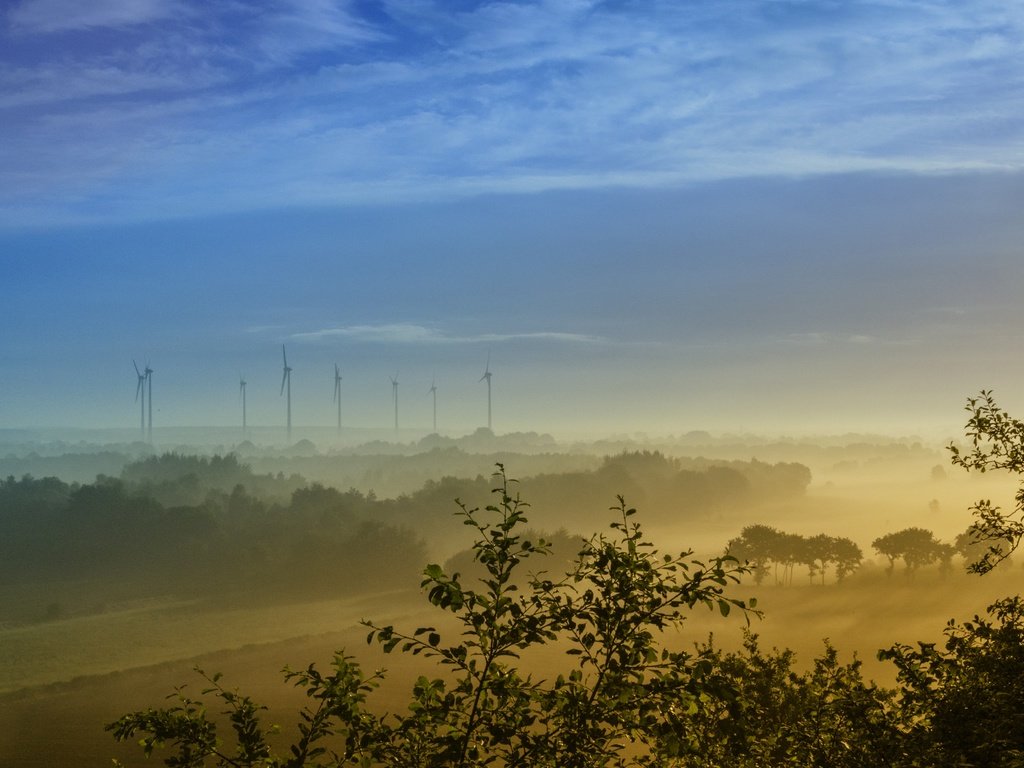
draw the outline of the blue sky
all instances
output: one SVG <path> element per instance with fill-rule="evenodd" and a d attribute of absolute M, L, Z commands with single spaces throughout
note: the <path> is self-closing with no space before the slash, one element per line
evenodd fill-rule
<path fill-rule="evenodd" d="M 331 423 L 333 363 L 343 369 L 347 424 L 370 427 L 390 423 L 390 376 L 399 372 L 405 424 L 429 427 L 428 386 L 436 375 L 441 424 L 465 430 L 485 422 L 482 364 L 492 354 L 496 429 L 681 432 L 691 429 L 928 431 L 958 425 L 963 397 L 984 386 L 1021 405 L 1024 244 L 1024 7 L 1004 2 L 588 2 L 435 2 L 420 0 L 199 3 L 186 0 L 23 0 L 0 5 L 0 318 L 0 427 L 135 424 L 133 358 L 152 362 L 159 424 L 234 424 L 239 372 L 248 378 L 252 422 L 281 422 L 279 345 L 288 344 L 297 424 Z"/>

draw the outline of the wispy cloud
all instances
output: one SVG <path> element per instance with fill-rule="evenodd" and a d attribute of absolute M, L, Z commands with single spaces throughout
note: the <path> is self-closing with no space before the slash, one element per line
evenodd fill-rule
<path fill-rule="evenodd" d="M 910 339 L 881 338 L 874 335 L 855 333 L 817 332 L 801 332 L 773 338 L 773 343 L 795 346 L 811 347 L 842 346 L 901 346 L 916 343 Z"/>
<path fill-rule="evenodd" d="M 1024 168 L 1024 10 L 992 0 L 744 5 L 741 15 L 735 2 L 611 4 L 590 1 L 482 2 L 463 12 L 441 2 L 390 0 L 372 17 L 344 0 L 284 1 L 261 7 L 172 0 L 102 1 L 26 0 L 7 13 L 9 47 L 0 30 L 0 146 L 12 147 L 13 159 L 0 158 L 0 206 L 133 218 L 302 204 L 335 204 L 370 199 L 417 199 L 566 188 L 641 187 L 744 176 L 807 175 L 869 171 L 921 173 Z M 26 38 L 64 31 L 61 48 L 25 47 Z M 120 166 L 106 159 L 128 147 L 132 160 Z M 101 27 L 114 38 L 98 44 L 93 31 Z M 67 175 L 80 180 L 68 194 Z"/>
<path fill-rule="evenodd" d="M 353 3 L 334 0 L 283 0 L 274 12 L 268 14 L 260 20 L 260 31 L 255 40 L 257 47 L 273 61 L 279 64 L 289 63 L 295 56 L 311 51 L 330 49 L 381 40 L 385 35 L 357 16 L 351 8 Z"/>
<path fill-rule="evenodd" d="M 300 342 L 350 341 L 360 343 L 429 345 L 438 344 L 457 344 L 498 343 L 516 341 L 541 341 L 567 343 L 599 344 L 607 342 L 602 337 L 589 335 L 561 332 L 530 332 L 518 333 L 462 335 L 450 334 L 436 328 L 415 324 L 399 324 L 356 325 L 327 328 L 292 334 L 291 339 Z"/>

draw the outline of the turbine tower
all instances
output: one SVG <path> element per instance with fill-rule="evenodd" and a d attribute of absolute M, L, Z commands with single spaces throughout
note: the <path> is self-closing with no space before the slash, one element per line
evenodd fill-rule
<path fill-rule="evenodd" d="M 334 399 L 337 403 L 337 429 L 339 435 L 341 432 L 341 382 L 343 377 L 341 375 L 337 364 L 335 364 L 334 387 Z"/>
<path fill-rule="evenodd" d="M 240 373 L 240 384 L 239 388 L 241 404 L 242 404 L 242 419 L 243 439 L 247 438 L 247 425 L 246 402 L 246 389 L 247 383 L 243 376 Z"/>
<path fill-rule="evenodd" d="M 491 390 L 491 380 L 492 374 L 489 369 L 490 352 L 488 352 L 487 362 L 484 373 L 479 381 L 486 381 L 487 385 L 488 417 L 487 425 L 488 430 L 492 430 Z"/>
<path fill-rule="evenodd" d="M 287 439 L 289 443 L 291 442 L 292 430 L 291 407 L 290 376 L 292 368 L 288 367 L 285 346 L 282 344 L 283 366 L 283 375 L 281 387 L 281 394 L 284 395 L 287 388 Z"/>
<path fill-rule="evenodd" d="M 397 435 L 399 429 L 398 412 L 398 373 L 396 372 L 395 376 L 390 378 L 392 384 L 393 392 L 394 418 L 394 427 L 396 435 Z"/>
<path fill-rule="evenodd" d="M 152 444 L 152 375 L 154 371 L 150 368 L 148 360 L 144 370 L 144 374 L 148 384 L 148 442 Z"/>
<path fill-rule="evenodd" d="M 145 412 L 146 398 L 146 392 L 145 387 L 146 379 L 146 375 L 139 370 L 135 361 L 133 359 L 133 365 L 137 375 L 137 385 L 135 401 L 139 402 L 141 397 L 140 409 L 141 431 L 143 440 L 145 440 L 146 430 Z"/>
<path fill-rule="evenodd" d="M 432 378 L 432 385 L 427 391 L 433 395 L 433 433 L 437 434 L 437 399 L 436 392 L 437 394 L 436 379 Z"/>

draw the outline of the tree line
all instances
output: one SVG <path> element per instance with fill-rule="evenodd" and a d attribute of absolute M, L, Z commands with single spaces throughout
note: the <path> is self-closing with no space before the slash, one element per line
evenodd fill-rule
<path fill-rule="evenodd" d="M 860 567 L 865 558 L 860 546 L 847 537 L 834 537 L 823 533 L 809 536 L 785 532 L 764 524 L 745 526 L 739 535 L 728 542 L 726 552 L 747 563 L 754 582 L 761 585 L 769 574 L 773 575 L 775 584 L 792 584 L 795 566 L 805 566 L 810 583 L 818 579 L 823 585 L 830 568 L 836 582 L 842 582 Z M 892 575 L 899 560 L 903 562 L 905 575 L 911 576 L 922 566 L 938 564 L 940 574 L 951 573 L 953 556 L 958 555 L 971 564 L 984 555 L 986 547 L 979 542 L 972 527 L 959 534 L 952 543 L 939 541 L 931 531 L 918 527 L 910 527 L 875 538 L 871 547 L 888 562 L 887 574 Z"/>
<path fill-rule="evenodd" d="M 375 499 L 354 491 L 343 492 L 315 484 L 300 484 L 282 501 L 256 495 L 241 481 L 226 490 L 206 488 L 199 504 L 166 504 L 162 499 L 180 500 L 195 484 L 187 475 L 179 483 L 153 487 L 122 478 L 100 477 L 90 484 L 66 484 L 54 478 L 10 478 L 0 481 L 0 584 L 66 581 L 119 584 L 118 594 L 128 597 L 170 594 L 186 597 L 254 593 L 270 598 L 341 595 L 369 582 L 378 590 L 406 586 L 427 554 L 422 541 L 412 530 L 379 518 Z M 283 488 L 293 484 L 287 477 L 256 482 Z"/>
<path fill-rule="evenodd" d="M 424 483 L 417 491 L 388 499 L 350 488 L 344 491 L 294 474 L 257 472 L 233 455 L 205 457 L 171 452 L 130 462 L 117 477 L 100 475 L 91 483 L 65 482 L 56 478 L 8 477 L 0 481 L 0 584 L 69 580 L 116 583 L 121 596 L 257 593 L 271 598 L 347 594 L 368 584 L 379 590 L 410 585 L 431 546 L 442 544 L 461 530 L 447 510 L 455 497 L 474 504 L 486 500 L 490 489 L 489 477 L 444 477 Z M 664 506 L 660 515 L 683 514 L 767 496 L 803 493 L 809 473 L 800 466 L 745 462 L 697 467 L 654 453 L 610 457 L 595 471 L 541 475 L 530 480 L 544 509 L 559 509 L 560 517 L 539 518 L 537 527 L 550 530 L 567 525 L 584 530 L 590 527 L 594 500 L 611 498 L 615 483 L 627 484 L 638 496 L 664 501 L 671 492 L 680 500 L 674 509 Z M 560 506 L 575 491 L 577 498 Z"/>
<path fill-rule="evenodd" d="M 795 565 L 805 565 L 808 569 L 808 577 L 813 582 L 817 577 L 824 584 L 827 568 L 832 567 L 837 581 L 841 582 L 861 565 L 863 554 L 861 548 L 853 541 L 844 537 L 833 537 L 822 533 L 809 537 L 780 531 L 773 527 L 761 524 L 744 527 L 739 536 L 730 540 L 726 548 L 729 554 L 747 563 L 755 583 L 761 584 L 769 573 L 774 573 L 775 584 L 792 584 Z"/>

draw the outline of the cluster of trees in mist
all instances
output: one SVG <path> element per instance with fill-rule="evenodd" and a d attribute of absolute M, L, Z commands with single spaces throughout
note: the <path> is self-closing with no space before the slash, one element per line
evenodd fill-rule
<path fill-rule="evenodd" d="M 651 450 L 674 456 L 700 456 L 723 461 L 740 456 L 755 456 L 770 463 L 799 462 L 845 470 L 893 468 L 912 461 L 918 463 L 935 457 L 934 449 L 914 439 L 896 439 L 887 436 L 855 434 L 801 438 L 769 438 L 753 435 L 712 435 L 701 430 L 673 437 L 635 436 L 560 443 L 548 434 L 528 433 L 496 434 L 482 427 L 475 434 L 454 438 L 433 434 L 411 443 L 375 441 L 352 446 L 319 448 L 307 439 L 288 447 L 256 444 L 248 440 L 199 448 L 196 444 L 164 445 L 159 452 L 218 454 L 235 453 L 259 472 L 296 472 L 313 481 L 364 488 L 363 477 L 385 467 L 384 475 L 393 475 L 404 487 L 377 487 L 378 492 L 389 494 L 414 490 L 427 479 L 439 476 L 437 458 L 444 457 L 443 471 L 463 476 L 489 470 L 497 460 L 513 459 L 523 478 L 537 474 L 539 465 L 557 472 L 592 467 L 604 456 Z M 154 446 L 141 442 L 122 443 L 25 439 L 5 442 L 0 432 L 0 476 L 32 474 L 88 482 L 99 474 L 118 475 L 125 464 L 154 454 Z M 338 475 L 338 458 L 344 458 L 345 477 Z"/>
<path fill-rule="evenodd" d="M 906 575 L 912 575 L 918 568 L 938 562 L 941 572 L 946 573 L 952 571 L 952 558 L 957 552 L 969 559 L 976 546 L 968 530 L 960 534 L 954 544 L 943 542 L 937 539 L 932 531 L 918 527 L 911 527 L 876 538 L 872 543 L 873 548 L 888 560 L 888 574 L 892 574 L 897 560 L 903 559 Z"/>
<path fill-rule="evenodd" d="M 791 462 L 768 463 L 753 459 L 746 461 L 715 461 L 699 458 L 670 457 L 658 451 L 641 450 L 608 456 L 594 472 L 532 477 L 529 484 L 531 498 L 537 499 L 535 506 L 548 508 L 555 512 L 566 505 L 579 506 L 570 500 L 576 491 L 590 510 L 606 508 L 609 499 L 620 495 L 654 515 L 682 512 L 704 512 L 727 506 L 735 506 L 754 501 L 769 501 L 802 496 L 811 480 L 811 472 L 805 465 Z"/>
<path fill-rule="evenodd" d="M 813 583 L 817 578 L 824 585 L 827 572 L 831 569 L 836 582 L 842 582 L 859 568 L 865 558 L 860 546 L 849 538 L 832 536 L 822 533 L 811 536 L 785 532 L 764 524 L 744 526 L 739 536 L 728 541 L 727 552 L 748 564 L 755 582 L 760 585 L 769 573 L 774 574 L 774 584 L 793 584 L 795 565 L 806 566 L 808 579 Z M 875 538 L 871 547 L 888 561 L 887 573 L 892 576 L 897 561 L 903 560 L 905 574 L 910 577 L 921 567 L 937 563 L 941 574 L 948 574 L 953 570 L 952 559 L 957 553 L 968 562 L 973 562 L 983 555 L 985 549 L 969 528 L 957 536 L 953 543 L 939 541 L 932 531 L 918 527 L 910 527 Z"/>
<path fill-rule="evenodd" d="M 460 531 L 450 512 L 456 497 L 472 504 L 485 503 L 491 491 L 490 477 L 446 477 L 424 483 L 417 491 L 392 498 L 310 482 L 298 474 L 258 473 L 233 455 L 206 457 L 170 453 L 127 463 L 119 477 L 100 476 L 90 483 L 68 483 L 56 478 L 10 477 L 0 482 L 0 584 L 69 580 L 118 582 L 121 595 L 258 593 L 269 598 L 316 597 L 349 594 L 358 589 L 385 589 L 413 584 L 430 544 Z M 593 471 L 541 474 L 529 480 L 539 529 L 592 529 L 593 515 L 623 490 L 651 509 L 653 518 L 702 514 L 725 506 L 803 494 L 811 475 L 803 465 L 750 462 L 712 463 L 670 459 L 654 451 L 608 457 Z"/>
<path fill-rule="evenodd" d="M 823 533 L 808 537 L 797 534 L 783 532 L 761 523 L 744 527 L 740 535 L 727 543 L 727 552 L 741 561 L 747 562 L 756 584 L 761 584 L 768 573 L 774 571 L 775 584 L 792 583 L 794 567 L 799 564 L 807 566 L 809 579 L 813 582 L 817 576 L 824 584 L 826 572 L 831 565 L 834 571 L 836 581 L 841 582 L 859 567 L 863 559 L 862 549 L 854 542 L 846 537 L 833 537 Z"/>

